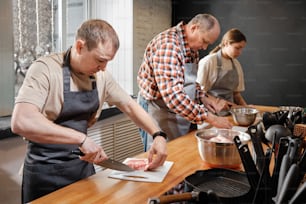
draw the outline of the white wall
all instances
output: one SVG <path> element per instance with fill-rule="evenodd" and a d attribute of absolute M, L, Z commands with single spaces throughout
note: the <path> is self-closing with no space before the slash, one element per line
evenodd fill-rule
<path fill-rule="evenodd" d="M 133 0 L 97 0 L 92 6 L 92 18 L 99 18 L 107 21 L 113 26 L 117 33 L 119 37 L 120 41 L 120 47 L 113 61 L 109 62 L 107 69 L 112 73 L 115 78 L 120 84 L 129 94 L 133 94 L 133 83 L 131 83 L 131 79 L 133 79 L 133 69 L 132 65 L 133 61 L 133 37 L 133 13 L 132 15 L 133 8 Z"/>
<path fill-rule="evenodd" d="M 117 54 L 112 62 L 109 63 L 108 70 L 111 71 L 114 77 L 127 92 L 132 95 L 137 95 L 138 89 L 136 78 L 137 72 L 139 68 L 146 45 L 151 40 L 154 35 L 171 26 L 171 0 L 96 0 L 91 2 L 91 18 L 100 18 L 109 22 L 117 32 L 120 40 L 120 47 Z"/>

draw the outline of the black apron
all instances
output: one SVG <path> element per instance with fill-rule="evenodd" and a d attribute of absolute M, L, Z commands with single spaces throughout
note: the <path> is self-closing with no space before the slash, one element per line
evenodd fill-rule
<path fill-rule="evenodd" d="M 94 174 L 95 170 L 93 164 L 80 160 L 78 156 L 71 154 L 71 150 L 78 148 L 78 145 L 62 144 L 42 144 L 29 141 L 27 152 L 23 169 L 22 194 L 22 202 L 26 203 L 45 195 L 65 186 Z M 96 87 L 96 81 L 92 78 L 92 90 L 86 91 L 74 92 L 70 91 L 70 48 L 65 55 L 64 60 L 63 74 L 64 86 L 64 102 L 61 112 L 58 117 L 54 122 L 62 126 L 68 127 L 87 134 L 88 122 L 91 116 L 95 113 L 99 106 L 98 93 Z"/>
<path fill-rule="evenodd" d="M 221 50 L 217 52 L 217 67 L 218 73 L 216 81 L 208 92 L 210 94 L 216 97 L 218 97 L 229 101 L 234 102 L 233 93 L 234 91 L 237 87 L 239 83 L 238 73 L 235 65 L 231 58 L 232 65 L 232 69 L 230 70 L 223 70 L 222 67 L 222 55 Z"/>

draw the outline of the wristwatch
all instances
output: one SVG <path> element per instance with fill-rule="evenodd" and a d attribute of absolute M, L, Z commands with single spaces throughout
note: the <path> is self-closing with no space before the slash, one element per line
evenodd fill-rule
<path fill-rule="evenodd" d="M 161 131 L 159 131 L 155 132 L 153 135 L 152 133 L 153 140 L 154 140 L 156 136 L 161 136 L 165 138 L 167 141 L 167 134 L 165 132 Z"/>

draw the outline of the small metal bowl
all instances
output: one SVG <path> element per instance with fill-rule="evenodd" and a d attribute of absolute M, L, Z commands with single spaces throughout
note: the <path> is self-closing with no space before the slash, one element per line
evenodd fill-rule
<path fill-rule="evenodd" d="M 258 112 L 258 110 L 254 108 L 248 107 L 234 107 L 236 108 L 232 108 L 230 111 L 232 115 L 234 122 L 240 126 L 248 126 L 254 123 L 255 120 Z"/>
<path fill-rule="evenodd" d="M 244 132 L 228 129 L 203 129 L 197 131 L 195 135 L 197 139 L 198 151 L 202 160 L 212 167 L 221 168 L 233 168 L 233 169 L 241 167 L 241 159 L 239 153 L 235 144 L 233 140 L 235 136 L 239 136 L 240 139 L 243 144 L 249 143 L 250 139 L 250 135 Z"/>

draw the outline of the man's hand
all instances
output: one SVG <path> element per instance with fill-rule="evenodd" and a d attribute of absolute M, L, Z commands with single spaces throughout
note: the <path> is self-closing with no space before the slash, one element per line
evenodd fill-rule
<path fill-rule="evenodd" d="M 88 162 L 96 164 L 101 162 L 104 160 L 108 159 L 108 157 L 100 145 L 98 145 L 89 137 L 86 138 L 86 139 L 80 148 L 80 149 L 85 155 L 80 157 L 80 159 Z"/>
<path fill-rule="evenodd" d="M 149 151 L 147 152 L 149 153 L 148 157 L 148 161 L 149 163 L 147 167 L 146 166 L 146 170 L 151 170 L 163 165 L 166 160 L 167 156 L 167 148 L 166 144 L 167 142 L 165 138 L 161 136 L 157 136 L 153 141 L 153 143 Z"/>
<path fill-rule="evenodd" d="M 215 115 L 211 113 L 208 113 L 208 115 L 206 121 L 215 127 L 219 128 L 223 128 L 230 129 L 233 127 L 233 124 L 229 121 L 227 117 L 220 117 Z"/>
<path fill-rule="evenodd" d="M 202 101 L 207 109 L 211 112 L 217 114 L 221 111 L 224 110 L 229 110 L 231 107 L 237 105 L 229 101 L 211 96 L 207 94 L 206 95 L 206 96 Z"/>

